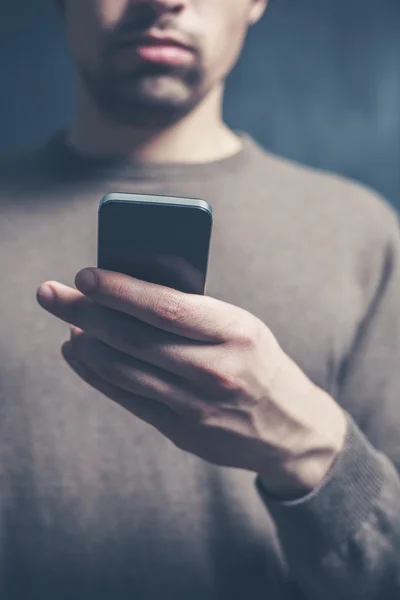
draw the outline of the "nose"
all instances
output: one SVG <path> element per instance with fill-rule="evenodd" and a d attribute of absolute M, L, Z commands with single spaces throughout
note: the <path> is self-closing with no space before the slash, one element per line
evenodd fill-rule
<path fill-rule="evenodd" d="M 157 13 L 166 13 L 164 12 L 173 13 L 178 13 L 182 11 L 186 4 L 188 0 L 147 0 L 147 4 Z"/>

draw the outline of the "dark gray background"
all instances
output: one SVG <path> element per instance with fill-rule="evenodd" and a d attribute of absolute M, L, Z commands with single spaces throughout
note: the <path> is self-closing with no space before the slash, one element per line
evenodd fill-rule
<path fill-rule="evenodd" d="M 231 125 L 249 132 L 265 146 L 275 152 L 302 162 L 348 175 L 377 189 L 400 209 L 400 0 L 271 0 L 270 8 L 264 19 L 250 34 L 245 52 L 229 82 L 226 103 L 226 115 Z M 1 83 L 0 106 L 0 154 L 7 154 L 34 146 L 70 120 L 73 108 L 73 70 L 65 47 L 61 24 L 51 8 L 50 0 L 0 0 L 0 61 Z"/>

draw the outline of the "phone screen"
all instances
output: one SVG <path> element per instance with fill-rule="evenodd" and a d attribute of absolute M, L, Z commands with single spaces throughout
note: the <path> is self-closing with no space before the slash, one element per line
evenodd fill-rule
<path fill-rule="evenodd" d="M 195 206 L 172 204 L 163 204 L 161 196 L 159 203 L 112 201 L 104 203 L 99 210 L 98 245 L 98 268 L 116 271 L 146 281 L 180 290 L 187 293 L 204 294 L 212 223 L 211 215 L 205 210 Z"/>

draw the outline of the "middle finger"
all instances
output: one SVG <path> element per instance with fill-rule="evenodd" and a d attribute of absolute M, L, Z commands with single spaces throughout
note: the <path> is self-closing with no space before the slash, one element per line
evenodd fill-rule
<path fill-rule="evenodd" d="M 52 288 L 56 294 L 56 300 L 53 306 L 47 310 L 62 320 L 83 330 L 90 336 L 96 338 L 117 350 L 182 377 L 193 380 L 199 380 L 204 356 L 208 347 L 205 343 L 187 339 L 154 327 L 125 314 L 98 304 L 89 299 L 78 291 L 57 282 L 52 282 Z"/>

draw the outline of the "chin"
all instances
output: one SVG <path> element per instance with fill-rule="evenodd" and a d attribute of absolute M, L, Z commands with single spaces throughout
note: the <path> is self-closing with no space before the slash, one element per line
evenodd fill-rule
<path fill-rule="evenodd" d="M 133 97 L 142 102 L 146 102 L 151 105 L 155 105 L 159 104 L 174 107 L 183 106 L 189 103 L 195 92 L 186 85 L 183 81 L 169 77 L 163 76 L 161 77 L 144 78 L 136 87 L 134 91 Z"/>
<path fill-rule="evenodd" d="M 192 110 L 204 98 L 204 73 L 200 68 L 191 70 L 174 70 L 157 67 L 147 69 L 142 72 L 128 73 L 123 74 L 110 71 L 106 74 L 83 70 L 82 74 L 88 90 L 98 107 L 114 121 L 120 124 L 129 125 L 137 127 L 165 127 L 179 120 Z"/>
<path fill-rule="evenodd" d="M 182 82 L 172 80 L 164 77 L 140 81 L 140 85 L 131 86 L 116 90 L 102 98 L 102 107 L 112 119 L 118 123 L 138 127 L 165 127 L 174 123 L 186 115 L 201 101 L 202 95 L 189 88 Z"/>
<path fill-rule="evenodd" d="M 141 128 L 167 127 L 175 123 L 191 111 L 192 104 L 173 102 L 169 99 L 162 99 L 151 97 L 146 98 L 124 99 L 102 107 L 112 120 L 120 124 Z"/>

